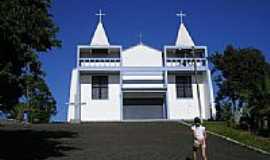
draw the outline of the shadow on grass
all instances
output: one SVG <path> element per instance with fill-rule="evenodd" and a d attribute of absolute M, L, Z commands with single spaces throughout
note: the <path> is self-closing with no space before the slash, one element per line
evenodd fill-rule
<path fill-rule="evenodd" d="M 23 159 L 28 160 L 45 159 L 51 157 L 57 157 L 66 156 L 62 151 L 77 150 L 76 148 L 64 144 L 59 141 L 60 138 L 73 138 L 77 135 L 75 132 L 59 131 L 45 131 L 25 130 L 0 130 L 0 159 L 8 160 Z"/>

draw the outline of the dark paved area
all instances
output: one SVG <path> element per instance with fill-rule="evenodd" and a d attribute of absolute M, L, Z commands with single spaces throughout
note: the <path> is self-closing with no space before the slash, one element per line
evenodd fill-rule
<path fill-rule="evenodd" d="M 9 160 L 34 160 L 38 159 L 61 160 L 184 160 L 188 157 L 191 157 L 192 138 L 187 127 L 171 122 L 161 122 L 159 123 L 92 123 L 76 125 L 62 124 L 40 125 L 34 125 L 28 128 L 16 125 L 12 125 L 0 127 L 0 159 Z M 213 136 L 209 136 L 209 160 L 270 160 L 270 157 L 247 149 Z"/>

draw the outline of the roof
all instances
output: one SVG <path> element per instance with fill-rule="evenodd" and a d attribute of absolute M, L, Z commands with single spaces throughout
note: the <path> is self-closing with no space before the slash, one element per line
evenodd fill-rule
<path fill-rule="evenodd" d="M 101 21 L 99 21 L 99 22 L 96 29 L 91 41 L 90 45 L 93 46 L 108 46 L 110 45 L 108 39 L 108 38 L 104 29 L 103 25 Z"/>
<path fill-rule="evenodd" d="M 185 23 L 181 23 L 180 28 L 179 26 L 178 34 L 177 38 L 176 43 L 175 45 L 177 46 L 186 47 L 190 47 L 195 46 L 195 45 L 189 33 L 184 24 Z"/>

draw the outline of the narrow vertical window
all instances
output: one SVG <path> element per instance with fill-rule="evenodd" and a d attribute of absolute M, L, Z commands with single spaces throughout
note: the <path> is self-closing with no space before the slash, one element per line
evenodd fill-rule
<path fill-rule="evenodd" d="M 92 99 L 108 99 L 108 76 L 92 76 Z"/>
<path fill-rule="evenodd" d="M 192 81 L 191 76 L 176 76 L 176 86 L 177 98 L 191 98 L 193 97 L 192 88 Z"/>

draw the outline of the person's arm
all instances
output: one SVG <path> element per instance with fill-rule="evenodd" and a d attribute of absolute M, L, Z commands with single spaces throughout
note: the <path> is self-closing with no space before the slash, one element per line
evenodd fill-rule
<path fill-rule="evenodd" d="M 196 133 L 195 135 L 195 130 L 194 125 L 192 128 L 191 126 L 192 134 L 194 139 L 197 140 Z"/>
<path fill-rule="evenodd" d="M 194 129 L 193 131 L 193 137 L 196 141 L 197 139 Z"/>
<path fill-rule="evenodd" d="M 204 131 L 204 139 L 206 143 L 207 137 L 207 133 L 205 128 Z"/>

